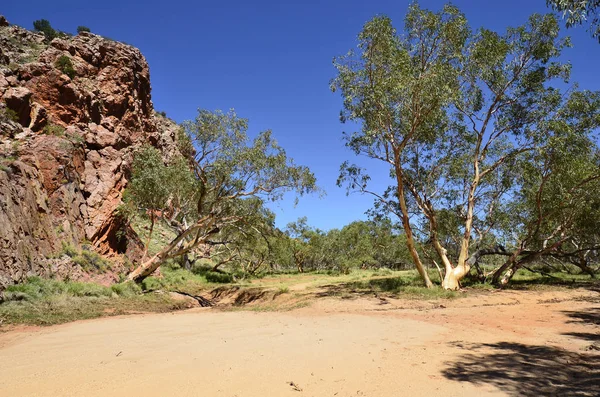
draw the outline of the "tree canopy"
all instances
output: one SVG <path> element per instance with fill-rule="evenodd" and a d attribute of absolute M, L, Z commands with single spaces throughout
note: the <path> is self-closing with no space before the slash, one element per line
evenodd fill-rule
<path fill-rule="evenodd" d="M 371 194 L 376 198 L 375 210 L 398 215 L 404 227 L 409 251 L 427 286 L 431 284 L 415 246 L 414 237 L 415 231 L 432 246 L 445 270 L 443 287 L 454 290 L 476 262 L 478 248 L 490 248 L 502 242 L 514 251 L 506 266 L 514 269 L 524 252 L 522 239 L 509 232 L 508 226 L 516 215 L 508 209 L 527 205 L 529 189 L 547 189 L 545 182 L 526 172 L 532 166 L 540 174 L 540 167 L 549 166 L 560 181 L 560 163 L 579 149 L 584 141 L 592 154 L 597 152 L 596 141 L 592 136 L 600 121 L 600 104 L 597 93 L 577 90 L 576 86 L 564 87 L 569 78 L 570 66 L 559 59 L 562 50 L 570 44 L 568 38 L 560 38 L 558 22 L 553 15 L 532 15 L 526 24 L 499 33 L 483 28 L 473 32 L 462 13 L 455 6 L 445 6 L 438 14 L 413 4 L 409 9 L 402 34 L 396 31 L 388 17 L 378 16 L 367 22 L 359 35 L 359 53 L 352 52 L 333 60 L 338 72 L 331 86 L 342 94 L 345 106 L 340 119 L 360 122 L 361 130 L 345 135 L 347 144 L 356 154 L 388 163 L 393 184 L 384 193 L 369 189 L 370 176 L 366 170 L 346 162 L 342 165 L 339 182 L 353 191 Z M 593 165 L 596 154 L 587 157 L 588 164 L 576 178 L 581 188 L 596 180 L 599 168 Z M 539 162 L 540 153 L 554 153 L 561 161 Z M 519 223 L 519 230 L 534 221 L 530 219 Z M 554 198 L 562 202 L 568 198 L 561 196 Z M 558 249 L 566 239 L 552 247 Z M 570 200 L 584 199 L 579 194 Z M 554 145 L 561 141 L 560 152 Z M 494 280 L 499 280 L 499 273 L 495 273 Z"/>
<path fill-rule="evenodd" d="M 157 210 L 171 208 L 170 224 L 177 230 L 177 237 L 156 255 L 141 265 L 129 275 L 129 279 L 138 280 L 152 273 L 164 260 L 184 254 L 202 245 L 217 246 L 234 243 L 228 239 L 244 234 L 269 218 L 265 214 L 263 203 L 267 200 L 280 200 L 286 192 L 294 192 L 300 196 L 317 190 L 315 177 L 307 167 L 296 165 L 272 137 L 271 131 L 262 132 L 251 141 L 247 134 L 248 120 L 238 117 L 233 110 L 226 113 L 219 111 L 212 112 L 200 109 L 195 120 L 184 123 L 180 139 L 181 151 L 186 157 L 179 158 L 166 168 L 153 160 L 155 166 L 133 171 L 131 199 L 134 203 Z M 152 194 L 156 190 L 159 194 Z"/>
<path fill-rule="evenodd" d="M 561 13 L 566 20 L 566 25 L 568 28 L 578 25 L 589 24 L 588 30 L 592 36 L 600 41 L 600 0 L 547 0 L 546 2 L 549 7 Z"/>

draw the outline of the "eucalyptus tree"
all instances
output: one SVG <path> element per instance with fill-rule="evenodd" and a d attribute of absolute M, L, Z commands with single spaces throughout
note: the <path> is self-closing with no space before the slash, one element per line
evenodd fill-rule
<path fill-rule="evenodd" d="M 345 135 L 346 145 L 359 155 L 382 161 L 388 164 L 395 182 L 394 195 L 399 205 L 392 209 L 401 219 L 406 238 L 407 247 L 412 259 L 426 286 L 431 287 L 432 283 L 418 254 L 409 215 L 405 190 L 407 174 L 407 149 L 413 145 L 434 142 L 440 128 L 446 121 L 445 109 L 449 104 L 456 89 L 457 71 L 455 65 L 463 54 L 463 48 L 469 33 L 464 15 L 454 6 L 446 5 L 440 13 L 426 11 L 413 4 L 406 15 L 404 36 L 399 35 L 388 17 L 378 16 L 366 23 L 358 37 L 358 50 L 334 59 L 338 74 L 331 84 L 332 91 L 341 91 L 344 101 L 344 109 L 341 114 L 342 123 L 347 120 L 363 122 L 360 131 Z M 345 162 L 342 166 L 339 184 L 349 182 L 349 188 L 372 194 L 381 201 L 386 201 L 380 193 L 369 190 L 367 184 L 369 178 L 361 168 Z"/>
<path fill-rule="evenodd" d="M 563 14 L 563 18 L 566 18 L 566 26 L 569 27 L 589 23 L 589 31 L 592 36 L 600 41 L 600 0 L 547 0 L 546 3 L 553 9 Z"/>
<path fill-rule="evenodd" d="M 151 146 L 145 146 L 136 152 L 132 166 L 132 176 L 131 181 L 124 193 L 123 201 L 131 210 L 131 214 L 135 214 L 140 213 L 149 217 L 150 222 L 150 226 L 144 249 L 144 257 L 146 256 L 152 237 L 157 215 L 162 214 L 162 210 L 166 209 L 170 193 L 167 185 L 168 181 L 167 176 L 167 167 L 164 163 L 161 153 L 155 148 Z M 122 207 L 121 210 L 125 209 L 127 207 Z"/>
<path fill-rule="evenodd" d="M 333 84 L 333 89 L 340 89 L 344 98 L 344 116 L 361 122 L 362 130 L 348 136 L 347 144 L 357 153 L 389 163 L 395 184 L 384 193 L 368 190 L 369 175 L 359 167 L 343 164 L 340 182 L 348 182 L 349 188 L 373 194 L 376 198 L 378 209 L 398 214 L 403 222 L 408 248 L 426 284 L 431 285 L 412 241 L 413 227 L 423 229 L 446 271 L 442 284 L 445 289 L 457 289 L 473 264 L 484 254 L 505 254 L 504 250 L 488 246 L 503 239 L 510 218 L 509 201 L 517 199 L 526 182 L 521 178 L 523 162 L 538 151 L 542 151 L 556 137 L 566 134 L 588 136 L 599 123 L 596 94 L 552 87 L 552 82 L 557 79 L 568 80 L 571 65 L 559 61 L 562 49 L 570 44 L 568 39 L 560 39 L 556 17 L 533 15 L 525 25 L 508 29 L 502 34 L 485 29 L 471 32 L 463 15 L 455 7 L 447 6 L 437 14 L 412 5 L 407 13 L 404 35 L 398 35 L 387 18 L 377 17 L 367 23 L 359 36 L 360 58 L 350 54 L 337 60 L 338 75 Z M 409 214 L 417 214 L 415 225 L 409 223 Z"/>
<path fill-rule="evenodd" d="M 316 179 L 307 167 L 296 165 L 272 137 L 271 131 L 260 132 L 252 141 L 247 134 L 248 121 L 237 116 L 233 110 L 227 112 L 199 110 L 195 120 L 184 123 L 184 131 L 189 140 L 187 144 L 187 164 L 193 175 L 195 188 L 187 195 L 186 199 L 193 199 L 194 207 L 186 207 L 186 224 L 182 226 L 175 238 L 155 255 L 141 264 L 128 275 L 128 279 L 139 281 L 154 272 L 165 260 L 185 254 L 201 246 L 218 246 L 235 243 L 227 239 L 235 235 L 232 230 L 240 232 L 253 226 L 257 219 L 261 219 L 264 200 L 280 200 L 286 192 L 294 192 L 300 196 L 316 190 Z"/>
<path fill-rule="evenodd" d="M 511 202 L 513 239 L 511 252 L 504 255 L 510 255 L 507 261 L 492 273 L 493 281 L 505 285 L 520 267 L 544 257 L 551 257 L 561 259 L 576 259 L 573 263 L 586 273 L 595 276 L 586 258 L 600 249 L 599 229 L 600 217 L 600 151 L 591 137 L 584 133 L 591 126 L 598 126 L 600 122 L 600 94 L 585 92 L 572 96 L 566 106 L 559 111 L 566 113 L 560 119 L 553 122 L 555 131 L 546 144 L 531 153 L 525 160 L 520 168 L 521 172 L 519 176 L 521 189 L 515 193 L 517 197 Z"/>

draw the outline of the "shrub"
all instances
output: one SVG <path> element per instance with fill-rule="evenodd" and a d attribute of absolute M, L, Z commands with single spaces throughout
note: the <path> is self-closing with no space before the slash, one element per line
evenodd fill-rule
<path fill-rule="evenodd" d="M 71 60 L 68 56 L 64 55 L 62 55 L 56 60 L 55 65 L 60 71 L 68 76 L 72 79 L 75 77 L 76 73 Z"/>
<path fill-rule="evenodd" d="M 53 279 L 43 279 L 39 277 L 29 277 L 24 283 L 8 286 L 4 292 L 4 300 L 9 301 L 26 301 L 30 302 L 47 298 L 54 295 L 62 295 L 80 297 L 110 297 L 114 291 L 110 288 L 106 287 L 97 284 L 78 282 L 51 280 Z"/>
<path fill-rule="evenodd" d="M 70 295 L 80 297 L 98 297 L 105 296 L 110 297 L 112 294 L 112 289 L 96 284 L 76 282 L 65 282 L 67 295 Z"/>
<path fill-rule="evenodd" d="M 125 297 L 129 297 L 137 295 L 141 293 L 143 289 L 139 285 L 134 282 L 128 281 L 130 282 L 122 282 L 118 284 L 111 285 L 111 290 L 119 296 Z"/>
<path fill-rule="evenodd" d="M 141 286 L 144 291 L 152 291 L 159 290 L 163 288 L 163 284 L 160 279 L 153 277 L 147 277 L 141 282 Z"/>
<path fill-rule="evenodd" d="M 19 117 L 17 113 L 13 110 L 9 108 L 0 108 L 0 121 L 8 121 L 19 122 Z"/>
<path fill-rule="evenodd" d="M 72 258 L 75 263 L 80 265 L 85 271 L 92 271 L 105 272 L 109 266 L 107 261 L 102 256 L 95 252 L 86 250 L 82 250 L 81 253 Z"/>
<path fill-rule="evenodd" d="M 67 135 L 67 138 L 73 145 L 78 146 L 82 145 L 85 141 L 85 139 L 80 134 L 76 133 L 72 133 Z"/>
<path fill-rule="evenodd" d="M 85 26 L 78 26 L 77 29 L 77 33 L 86 32 L 91 32 L 90 28 Z"/>
<path fill-rule="evenodd" d="M 67 242 L 63 241 L 62 243 L 62 247 L 61 254 L 67 255 L 68 256 L 72 258 L 76 256 L 78 254 L 78 250 L 71 244 Z"/>
<path fill-rule="evenodd" d="M 33 26 L 35 31 L 43 33 L 47 41 L 50 41 L 58 36 L 59 33 L 54 29 L 52 28 L 50 23 L 48 20 L 44 19 L 40 19 L 33 22 Z"/>
<path fill-rule="evenodd" d="M 227 273 L 213 272 L 207 272 L 205 275 L 206 279 L 208 282 L 219 283 L 232 283 L 233 281 L 233 277 L 232 275 Z"/>
<path fill-rule="evenodd" d="M 50 135 L 53 135 L 61 137 L 64 136 L 65 128 L 59 125 L 53 124 L 48 124 L 43 128 L 43 133 Z"/>

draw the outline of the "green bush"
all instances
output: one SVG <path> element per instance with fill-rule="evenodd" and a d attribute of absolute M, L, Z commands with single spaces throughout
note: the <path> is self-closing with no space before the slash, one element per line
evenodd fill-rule
<path fill-rule="evenodd" d="M 60 254 L 63 254 L 68 256 L 72 258 L 76 256 L 79 252 L 76 247 L 74 247 L 71 243 L 64 241 L 62 243 L 62 248 Z"/>
<path fill-rule="evenodd" d="M 35 31 L 43 33 L 47 41 L 50 41 L 55 38 L 59 36 L 59 32 L 52 28 L 50 23 L 48 20 L 44 19 L 40 19 L 33 22 L 33 26 Z"/>
<path fill-rule="evenodd" d="M 67 295 L 75 296 L 80 297 L 98 297 L 105 296 L 110 297 L 112 294 L 112 289 L 96 284 L 76 282 L 65 282 Z"/>
<path fill-rule="evenodd" d="M 68 56 L 64 55 L 62 55 L 56 60 L 55 65 L 60 71 L 68 76 L 72 79 L 75 77 L 76 73 L 71 60 Z"/>
<path fill-rule="evenodd" d="M 81 25 L 77 27 L 77 33 L 86 32 L 91 32 L 90 28 L 85 26 L 81 26 Z"/>
<path fill-rule="evenodd" d="M 141 283 L 141 286 L 144 291 L 153 291 L 162 289 L 164 285 L 163 280 L 159 279 L 155 277 L 148 277 L 144 279 L 143 279 Z"/>
<path fill-rule="evenodd" d="M 97 253 L 93 251 L 87 250 L 82 250 L 78 255 L 72 257 L 73 261 L 81 266 L 84 270 L 88 272 L 92 271 L 97 272 L 105 272 L 109 268 L 109 264 L 107 260 Z"/>
<path fill-rule="evenodd" d="M 111 288 L 112 292 L 116 293 L 118 296 L 127 297 L 138 295 L 142 292 L 142 288 L 134 282 L 128 281 L 130 282 L 124 282 L 117 284 L 112 285 Z"/>
<path fill-rule="evenodd" d="M 213 272 L 207 272 L 205 275 L 206 279 L 208 282 L 219 283 L 231 283 L 234 281 L 232 275 L 227 273 Z"/>
<path fill-rule="evenodd" d="M 64 136 L 65 128 L 59 125 L 53 124 L 48 124 L 43 128 L 43 133 L 50 135 L 53 135 L 61 137 Z"/>
<path fill-rule="evenodd" d="M 48 279 L 43 279 L 39 277 L 29 277 L 25 283 L 9 286 L 6 289 L 3 296 L 5 301 L 27 301 L 29 302 L 43 299 L 55 295 L 63 295 L 81 297 L 106 297 L 111 296 L 113 291 L 109 288 L 96 284 L 77 282 L 63 281 Z"/>
<path fill-rule="evenodd" d="M 13 110 L 9 108 L 0 108 L 0 121 L 8 121 L 19 122 L 19 117 L 17 113 Z"/>

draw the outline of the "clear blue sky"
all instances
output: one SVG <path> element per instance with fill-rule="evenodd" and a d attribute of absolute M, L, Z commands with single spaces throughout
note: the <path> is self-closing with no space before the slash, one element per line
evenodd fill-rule
<path fill-rule="evenodd" d="M 343 146 L 341 134 L 345 127 L 339 123 L 340 96 L 329 91 L 329 81 L 334 75 L 332 57 L 343 54 L 356 45 L 356 36 L 365 22 L 376 14 L 388 14 L 400 29 L 409 1 L 395 0 L 326 0 L 282 1 L 272 0 L 250 1 L 239 0 L 221 1 L 125 1 L 28 0 L 4 2 L 0 9 L 10 22 L 31 29 L 33 20 L 47 18 L 56 29 L 74 32 L 78 25 L 89 26 L 93 32 L 138 46 L 150 64 L 154 106 L 178 121 L 194 118 L 197 108 L 224 109 L 235 108 L 239 115 L 250 119 L 251 133 L 271 128 L 279 142 L 298 163 L 310 166 L 328 195 L 324 198 L 306 197 L 294 208 L 292 199 L 275 206 L 280 227 L 304 214 L 312 225 L 324 229 L 342 226 L 356 219 L 363 219 L 372 202 L 368 196 L 345 196 L 345 190 L 335 187 L 339 166 L 346 159 L 355 160 L 354 155 Z M 546 13 L 545 0 L 506 0 L 500 1 L 458 0 L 453 2 L 465 12 L 473 29 L 482 26 L 501 31 L 524 22 L 532 12 Z M 573 63 L 573 81 L 578 81 L 582 88 L 600 90 L 600 46 L 582 27 L 566 31 L 572 38 L 574 48 L 567 50 L 564 57 Z M 383 188 L 387 185 L 387 172 L 379 166 L 373 181 Z M 438 10 L 445 1 L 421 0 L 421 6 Z"/>

